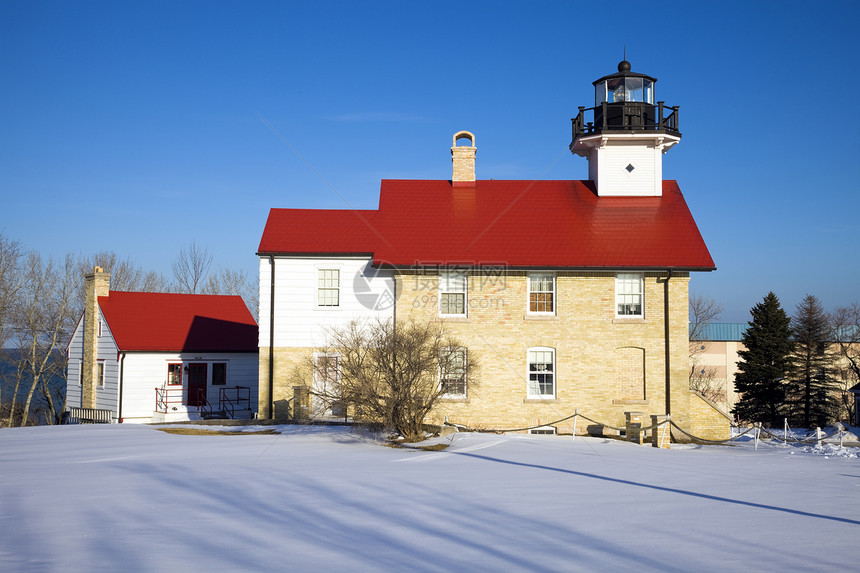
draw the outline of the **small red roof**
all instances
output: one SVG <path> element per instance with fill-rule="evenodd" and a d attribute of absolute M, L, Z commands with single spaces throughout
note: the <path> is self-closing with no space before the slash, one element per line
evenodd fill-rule
<path fill-rule="evenodd" d="M 118 347 L 122 351 L 247 352 L 257 352 L 258 327 L 241 297 L 233 296 L 109 291 L 108 297 L 99 297 L 98 303 Z"/>
<path fill-rule="evenodd" d="M 404 180 L 383 180 L 378 211 L 271 209 L 257 254 L 373 254 L 374 265 L 408 266 L 430 264 L 471 266 L 496 264 L 518 267 L 556 268 L 659 269 L 713 270 L 715 266 L 676 181 L 664 181 L 661 197 L 598 197 L 590 181 L 476 181 L 474 185 L 455 186 L 449 181 Z"/>

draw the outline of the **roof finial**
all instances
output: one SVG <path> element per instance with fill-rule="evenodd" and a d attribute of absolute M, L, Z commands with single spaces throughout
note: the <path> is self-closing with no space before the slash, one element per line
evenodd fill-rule
<path fill-rule="evenodd" d="M 629 72 L 631 69 L 631 65 L 626 59 L 626 44 L 624 44 L 623 55 L 624 59 L 619 63 L 617 68 L 619 72 Z"/>

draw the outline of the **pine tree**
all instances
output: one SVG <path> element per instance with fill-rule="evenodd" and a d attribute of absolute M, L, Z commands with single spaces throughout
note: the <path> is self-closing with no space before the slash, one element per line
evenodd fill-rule
<path fill-rule="evenodd" d="M 741 360 L 738 364 L 738 372 L 735 377 L 735 388 L 742 395 L 732 411 L 743 420 L 766 423 L 772 426 L 780 426 L 786 394 L 786 378 L 791 375 L 793 342 L 791 338 L 790 319 L 782 308 L 776 295 L 770 291 L 761 303 L 756 304 L 750 311 L 752 318 L 742 340 L 746 350 L 738 351 Z"/>
<path fill-rule="evenodd" d="M 833 390 L 834 382 L 832 370 L 833 357 L 829 350 L 830 327 L 827 315 L 817 297 L 808 294 L 797 306 L 792 321 L 791 331 L 794 342 L 794 363 L 796 367 L 795 374 L 789 384 L 788 397 L 790 423 L 808 428 L 815 426 L 824 426 L 835 409 Z"/>

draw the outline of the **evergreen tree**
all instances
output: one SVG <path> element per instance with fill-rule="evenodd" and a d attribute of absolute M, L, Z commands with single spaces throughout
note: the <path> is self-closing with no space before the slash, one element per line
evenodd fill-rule
<path fill-rule="evenodd" d="M 794 363 L 796 367 L 795 374 L 790 382 L 788 392 L 789 418 L 791 423 L 808 428 L 815 426 L 824 426 L 835 409 L 835 398 L 832 391 L 834 384 L 832 369 L 833 356 L 829 351 L 830 326 L 827 315 L 817 297 L 808 294 L 798 305 L 791 322 L 791 330 L 794 343 Z"/>
<path fill-rule="evenodd" d="M 756 304 L 750 311 L 752 318 L 742 340 L 746 350 L 738 351 L 741 360 L 738 364 L 738 372 L 735 377 L 735 388 L 742 395 L 732 411 L 743 420 L 765 423 L 772 426 L 779 426 L 783 423 L 781 413 L 785 400 L 786 379 L 792 372 L 792 343 L 789 318 L 781 307 L 776 295 L 770 291 L 761 303 Z"/>

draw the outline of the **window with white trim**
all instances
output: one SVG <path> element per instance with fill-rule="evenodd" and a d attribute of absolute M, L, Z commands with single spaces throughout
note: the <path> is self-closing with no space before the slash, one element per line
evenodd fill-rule
<path fill-rule="evenodd" d="M 77 382 L 79 386 L 82 386 L 83 382 L 83 361 L 79 360 L 78 363 L 78 367 Z"/>
<path fill-rule="evenodd" d="M 618 273 L 616 277 L 616 315 L 620 317 L 643 317 L 643 273 Z"/>
<path fill-rule="evenodd" d="M 453 272 L 441 272 L 439 278 L 439 303 L 440 315 L 455 316 L 466 316 L 467 277 L 464 272 L 451 271 Z"/>
<path fill-rule="evenodd" d="M 341 393 L 338 387 L 341 377 L 341 356 L 335 353 L 314 352 L 313 379 L 313 390 L 316 395 L 312 399 L 313 408 L 317 413 L 321 414 L 327 411 L 333 416 L 342 417 L 347 417 L 347 406 L 345 401 L 331 398 Z"/>
<path fill-rule="evenodd" d="M 316 354 L 315 379 L 319 382 L 325 385 L 336 382 L 339 379 L 340 359 L 339 355 L 330 354 Z"/>
<path fill-rule="evenodd" d="M 105 364 L 103 360 L 99 360 L 97 363 L 97 384 L 100 388 L 104 386 L 105 376 Z"/>
<path fill-rule="evenodd" d="M 318 306 L 329 307 L 339 306 L 339 296 L 340 282 L 339 269 L 318 269 L 318 295 L 317 302 Z"/>
<path fill-rule="evenodd" d="M 529 313 L 551 314 L 555 312 L 555 275 L 552 273 L 532 273 L 528 275 L 529 287 Z"/>
<path fill-rule="evenodd" d="M 460 348 L 449 348 L 445 349 L 440 357 L 440 390 L 442 395 L 451 398 L 465 398 L 467 390 L 466 379 L 466 348 L 458 347 Z"/>
<path fill-rule="evenodd" d="M 537 347 L 528 350 L 528 390 L 527 394 L 528 398 L 555 398 L 555 349 L 546 347 Z"/>

